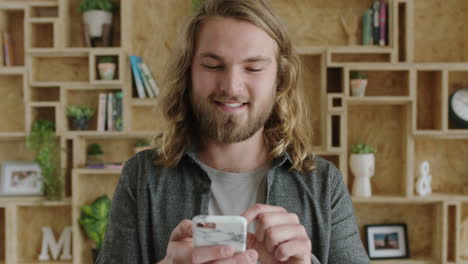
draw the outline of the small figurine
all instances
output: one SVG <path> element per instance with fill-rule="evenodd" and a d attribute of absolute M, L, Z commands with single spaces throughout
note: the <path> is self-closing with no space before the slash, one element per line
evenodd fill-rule
<path fill-rule="evenodd" d="M 416 191 L 418 195 L 423 196 L 429 195 L 433 192 L 432 191 L 431 185 L 432 177 L 430 174 L 430 170 L 428 161 L 425 161 L 420 164 L 419 173 L 419 177 L 416 184 Z"/>

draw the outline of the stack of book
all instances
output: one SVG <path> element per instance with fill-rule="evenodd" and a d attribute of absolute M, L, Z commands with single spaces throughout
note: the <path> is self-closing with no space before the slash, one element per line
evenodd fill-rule
<path fill-rule="evenodd" d="M 388 3 L 385 2 L 385 0 L 374 0 L 372 7 L 365 11 L 363 18 L 363 45 L 373 45 L 384 46 L 388 45 L 388 26 L 389 22 L 388 17 Z"/>
<path fill-rule="evenodd" d="M 122 98 L 123 96 L 121 91 L 117 92 L 103 92 L 99 93 L 98 113 L 97 120 L 97 130 L 101 132 L 106 131 L 123 131 L 122 104 Z"/>
<path fill-rule="evenodd" d="M 143 62 L 141 57 L 133 55 L 131 55 L 130 60 L 133 78 L 138 96 L 138 98 L 156 98 L 159 94 L 159 89 L 147 64 Z"/>

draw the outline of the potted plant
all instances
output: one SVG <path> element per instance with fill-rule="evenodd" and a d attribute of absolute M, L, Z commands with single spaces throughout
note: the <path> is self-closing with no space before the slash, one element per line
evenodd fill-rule
<path fill-rule="evenodd" d="M 36 154 L 35 160 L 39 165 L 41 169 L 41 173 L 43 184 L 42 186 L 45 199 L 50 200 L 58 200 L 62 198 L 63 182 L 61 178 L 61 174 L 62 170 L 59 169 L 59 150 L 60 150 L 57 137 L 55 133 L 55 124 L 47 120 L 39 120 L 34 122 L 30 132 L 26 139 L 26 144 L 29 149 L 35 150 Z"/>
<path fill-rule="evenodd" d="M 98 143 L 93 143 L 88 146 L 86 163 L 87 167 L 92 168 L 102 168 L 103 166 L 102 156 L 103 152 L 101 147 Z"/>
<path fill-rule="evenodd" d="M 374 175 L 375 167 L 375 149 L 368 145 L 364 144 L 356 144 L 352 146 L 350 161 L 350 165 L 351 171 L 355 177 L 354 184 L 352 189 L 352 193 L 354 196 L 365 197 L 371 197 L 371 189 L 370 178 Z"/>
<path fill-rule="evenodd" d="M 100 249 L 104 240 L 104 236 L 107 228 L 109 214 L 111 206 L 111 202 L 107 195 L 102 195 L 95 200 L 89 205 L 85 205 L 81 207 L 81 215 L 79 221 L 79 223 L 84 230 L 87 235 L 95 244 L 95 248 L 92 249 L 94 263 L 98 255 Z"/>
<path fill-rule="evenodd" d="M 115 4 L 109 0 L 81 0 L 79 7 L 79 11 L 83 13 L 83 22 L 85 25 L 89 25 L 89 31 L 88 33 L 90 38 L 101 38 L 103 35 L 103 29 L 104 25 L 111 25 L 112 21 L 112 12 L 118 9 Z"/>
<path fill-rule="evenodd" d="M 139 152 L 150 148 L 150 144 L 149 144 L 148 140 L 144 139 L 139 139 L 135 144 L 134 152 L 135 154 Z"/>
<path fill-rule="evenodd" d="M 95 110 L 90 108 L 86 106 L 75 105 L 71 105 L 67 107 L 66 111 L 66 115 L 71 119 L 72 125 L 72 129 L 75 130 L 86 130 L 89 120 L 91 119 L 95 112 Z"/>
<path fill-rule="evenodd" d="M 100 57 L 98 60 L 98 68 L 99 76 L 100 80 L 113 80 L 115 75 L 116 65 L 116 57 L 110 56 L 103 56 L 105 57 Z"/>
<path fill-rule="evenodd" d="M 368 82 L 367 75 L 363 73 L 357 72 L 351 72 L 350 78 L 351 94 L 352 96 L 356 96 L 360 97 L 364 96 L 365 92 Z"/>

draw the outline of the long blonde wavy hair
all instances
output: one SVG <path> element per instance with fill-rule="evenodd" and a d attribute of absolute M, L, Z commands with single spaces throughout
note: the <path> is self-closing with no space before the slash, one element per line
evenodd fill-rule
<path fill-rule="evenodd" d="M 298 82 L 300 74 L 300 62 L 297 56 L 293 51 L 291 42 L 287 35 L 285 27 L 274 13 L 269 3 L 264 0 L 207 0 L 195 13 L 186 26 L 180 37 L 177 49 L 172 57 L 167 70 L 165 84 L 160 100 L 166 126 L 162 133 L 154 138 L 153 144 L 159 154 L 156 161 L 157 166 L 173 167 L 177 165 L 190 145 L 194 143 L 196 126 L 189 98 L 189 92 L 191 88 L 191 65 L 195 50 L 195 44 L 197 33 L 202 23 L 211 17 L 215 16 L 232 18 L 252 23 L 266 32 L 277 44 L 278 49 L 277 56 L 278 65 L 277 88 L 275 103 L 272 113 L 264 128 L 264 135 L 266 142 L 270 148 L 269 159 L 278 157 L 287 151 L 293 162 L 290 171 L 295 169 L 302 174 L 316 170 L 315 155 L 312 151 L 311 140 L 307 138 L 310 133 L 304 105 L 298 90 Z"/>

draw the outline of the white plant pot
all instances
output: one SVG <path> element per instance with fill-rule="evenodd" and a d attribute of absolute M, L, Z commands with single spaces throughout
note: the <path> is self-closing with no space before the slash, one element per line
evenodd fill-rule
<path fill-rule="evenodd" d="M 368 80 L 366 79 L 351 79 L 350 81 L 351 91 L 351 95 L 353 96 L 362 97 L 365 95 L 365 91 L 368 83 Z"/>
<path fill-rule="evenodd" d="M 372 194 L 370 179 L 374 174 L 375 166 L 375 154 L 351 154 L 350 159 L 350 165 L 351 171 L 354 176 L 354 184 L 352 188 L 352 195 L 359 197 L 370 197 Z"/>
<path fill-rule="evenodd" d="M 98 68 L 100 80 L 113 80 L 115 75 L 116 64 L 114 63 L 98 63 Z"/>
<path fill-rule="evenodd" d="M 91 10 L 83 13 L 83 19 L 84 23 L 89 25 L 89 34 L 91 38 L 98 38 L 102 37 L 103 31 L 103 25 L 106 24 L 111 24 L 112 20 L 112 14 L 113 13 L 100 10 Z"/>

